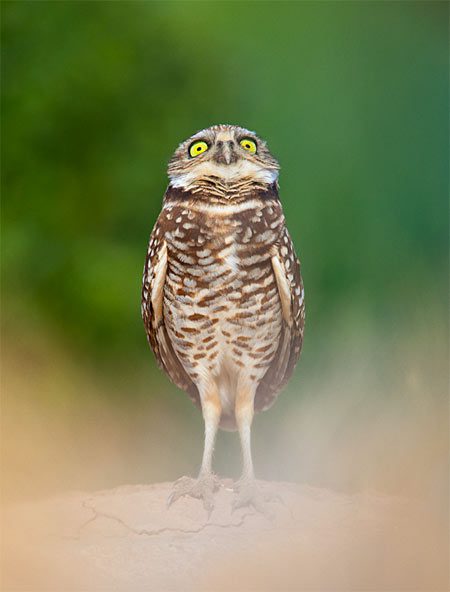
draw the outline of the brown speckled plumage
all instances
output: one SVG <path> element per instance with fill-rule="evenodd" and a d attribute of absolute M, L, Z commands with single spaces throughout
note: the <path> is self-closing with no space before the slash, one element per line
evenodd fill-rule
<path fill-rule="evenodd" d="M 194 402 L 203 409 L 206 429 L 210 415 L 224 428 L 239 428 L 244 446 L 246 424 L 250 423 L 254 412 L 269 408 L 293 371 L 302 347 L 304 320 L 304 294 L 299 265 L 287 228 L 278 195 L 277 164 L 264 143 L 251 132 L 234 126 L 216 126 L 198 133 L 178 148 L 169 166 L 171 182 L 165 194 L 162 210 L 152 232 L 145 265 L 142 298 L 142 313 L 149 341 L 160 366 L 177 386 L 186 391 Z M 203 139 L 210 145 L 205 155 L 188 158 L 188 147 L 197 139 Z M 257 154 L 247 154 L 239 144 L 241 137 L 252 138 L 257 144 Z"/>

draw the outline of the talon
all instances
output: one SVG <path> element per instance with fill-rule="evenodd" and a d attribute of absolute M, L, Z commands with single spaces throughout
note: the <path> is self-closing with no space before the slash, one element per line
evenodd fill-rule
<path fill-rule="evenodd" d="M 208 474 L 195 479 L 188 477 L 180 477 L 174 484 L 173 489 L 167 499 L 167 507 L 169 507 L 181 497 L 188 496 L 202 500 L 204 509 L 207 511 L 209 517 L 214 507 L 214 493 L 218 488 L 219 484 L 218 480 L 215 476 Z"/>
<path fill-rule="evenodd" d="M 284 502 L 278 494 L 273 494 L 269 492 L 262 493 L 254 480 L 243 479 L 236 484 L 237 497 L 232 504 L 232 511 L 243 507 L 250 506 L 263 515 L 269 520 L 273 520 L 275 516 L 274 512 L 267 506 L 268 502 L 278 501 L 284 504 Z"/>
<path fill-rule="evenodd" d="M 181 496 L 174 491 L 172 491 L 168 497 L 166 503 L 167 508 L 168 508 Z"/>

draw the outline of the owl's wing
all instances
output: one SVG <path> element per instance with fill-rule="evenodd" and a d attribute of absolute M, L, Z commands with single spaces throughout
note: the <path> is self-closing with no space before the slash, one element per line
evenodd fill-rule
<path fill-rule="evenodd" d="M 158 220 L 151 234 L 144 270 L 143 279 L 141 311 L 149 343 L 155 355 L 159 367 L 164 370 L 174 384 L 188 393 L 191 398 L 196 404 L 200 406 L 199 394 L 196 386 L 189 377 L 176 354 L 172 346 L 165 323 L 163 306 L 164 290 L 168 263 L 167 246 Z"/>
<path fill-rule="evenodd" d="M 302 345 L 305 313 L 303 284 L 300 271 L 300 265 L 294 249 L 292 241 L 286 227 L 279 243 L 273 247 L 271 260 L 280 299 L 283 320 L 278 347 L 271 364 L 259 385 L 255 397 L 255 411 L 266 410 L 274 401 L 278 393 L 291 376 L 299 357 Z"/>

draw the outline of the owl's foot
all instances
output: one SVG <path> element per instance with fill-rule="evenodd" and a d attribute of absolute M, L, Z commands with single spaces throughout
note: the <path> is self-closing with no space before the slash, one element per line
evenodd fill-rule
<path fill-rule="evenodd" d="M 175 482 L 172 491 L 167 500 L 167 506 L 169 507 L 181 497 L 188 496 L 203 500 L 204 507 L 210 514 L 214 507 L 214 494 L 218 489 L 220 485 L 220 481 L 218 477 L 212 473 L 208 473 L 200 476 L 196 479 L 186 476 L 182 477 Z"/>
<path fill-rule="evenodd" d="M 274 512 L 268 505 L 269 503 L 274 502 L 284 503 L 280 495 L 274 492 L 266 491 L 261 491 L 256 482 L 255 479 L 247 478 L 241 478 L 235 485 L 235 491 L 238 495 L 233 502 L 232 507 L 233 511 L 240 508 L 247 507 L 253 507 L 258 512 L 262 514 L 267 518 L 271 520 L 274 518 Z"/>

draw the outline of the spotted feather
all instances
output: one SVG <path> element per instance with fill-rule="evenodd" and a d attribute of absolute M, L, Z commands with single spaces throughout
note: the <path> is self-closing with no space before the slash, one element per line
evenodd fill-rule
<path fill-rule="evenodd" d="M 281 292 L 284 289 L 279 287 L 280 298 L 289 309 L 289 313 L 284 314 L 282 329 L 276 353 L 271 364 L 257 389 L 255 399 L 255 411 L 262 411 L 268 409 L 274 402 L 277 394 L 290 379 L 301 352 L 303 340 L 305 316 L 304 290 L 299 261 L 296 255 L 290 235 L 285 226 L 280 241 L 273 250 L 273 254 L 280 266 L 280 272 L 283 276 L 285 288 L 287 292 L 284 296 Z"/>
<path fill-rule="evenodd" d="M 147 255 L 144 266 L 141 307 L 141 311 L 149 344 L 155 355 L 158 365 L 169 377 L 176 386 L 188 393 L 194 403 L 200 406 L 199 394 L 197 388 L 185 370 L 174 350 L 167 332 L 163 310 L 163 294 L 167 268 L 167 247 L 161 228 L 160 219 L 158 219 L 151 233 Z"/>

